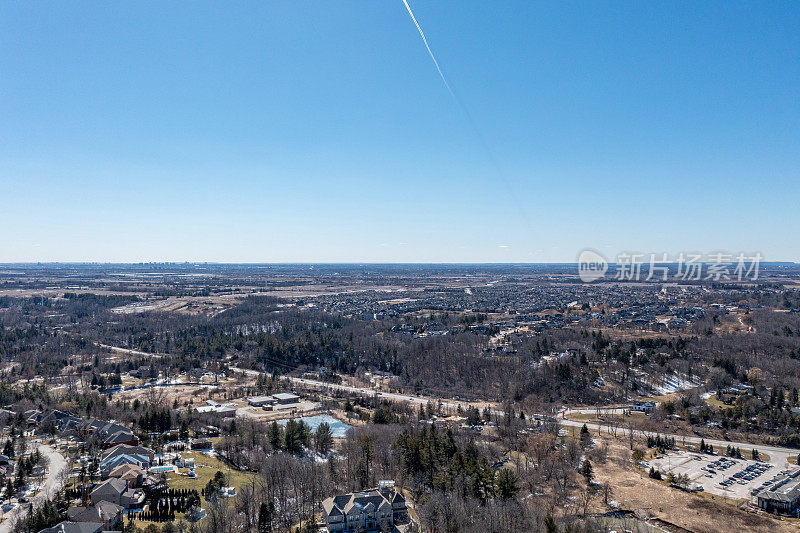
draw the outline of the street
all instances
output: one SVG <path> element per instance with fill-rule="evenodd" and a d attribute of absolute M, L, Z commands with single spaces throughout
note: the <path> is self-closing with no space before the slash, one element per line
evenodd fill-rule
<path fill-rule="evenodd" d="M 703 440 L 708 444 L 712 445 L 718 450 L 723 450 L 729 445 L 740 448 L 743 452 L 755 449 L 770 456 L 772 462 L 782 466 L 788 463 L 788 457 L 797 457 L 800 450 L 756 444 L 709 439 L 701 439 L 701 437 L 633 430 L 635 436 L 653 436 L 657 435 L 673 437 L 679 442 L 698 444 Z M 369 388 L 327 383 L 309 379 L 284 376 L 293 382 L 310 386 L 344 391 L 362 395 L 373 396 L 379 392 Z M 380 391 L 380 397 L 389 399 L 417 404 L 438 403 L 440 399 L 432 397 L 411 396 L 411 395 L 386 392 Z M 467 406 L 467 402 L 462 403 L 441 400 L 442 406 L 454 409 Z M 573 427 L 582 427 L 584 422 L 568 420 L 563 418 L 558 421 L 561 425 Z M 231 369 L 250 375 L 257 375 L 261 373 L 254 370 L 237 368 Z M 601 425 L 594 423 L 586 423 L 588 429 L 600 431 Z M 621 408 L 601 408 L 601 411 L 606 412 L 621 413 Z M 575 411 L 579 412 L 595 413 L 598 408 L 583 408 Z M 493 409 L 492 414 L 502 414 L 502 411 Z M 623 432 L 628 430 L 620 427 L 618 431 Z M 608 425 L 602 425 L 607 429 Z"/>
<path fill-rule="evenodd" d="M 43 487 L 31 500 L 31 507 L 38 507 L 45 501 L 53 497 L 61 489 L 62 475 L 68 466 L 64 457 L 57 451 L 50 446 L 42 444 L 38 448 L 41 454 L 48 459 L 48 471 L 47 478 Z M 0 533 L 10 533 L 15 520 L 23 514 L 23 506 L 19 506 L 4 515 L 3 520 L 0 524 Z"/>

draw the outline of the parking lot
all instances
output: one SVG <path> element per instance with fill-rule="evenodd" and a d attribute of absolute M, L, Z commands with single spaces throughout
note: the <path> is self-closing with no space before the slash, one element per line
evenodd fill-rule
<path fill-rule="evenodd" d="M 786 472 L 775 465 L 765 462 L 688 452 L 677 452 L 663 455 L 645 464 L 647 468 L 653 467 L 664 475 L 671 472 L 676 476 L 685 474 L 689 479 L 689 488 L 699 488 L 709 493 L 735 499 L 750 499 L 759 491 L 770 487 L 774 482 L 774 477 Z"/>

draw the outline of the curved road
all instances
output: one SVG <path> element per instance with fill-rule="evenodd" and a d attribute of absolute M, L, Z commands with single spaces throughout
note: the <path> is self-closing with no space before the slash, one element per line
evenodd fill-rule
<path fill-rule="evenodd" d="M 67 463 L 64 457 L 57 451 L 50 446 L 42 444 L 37 448 L 48 461 L 48 471 L 47 478 L 43 487 L 31 500 L 31 505 L 37 507 L 45 501 L 54 497 L 61 488 L 62 480 L 62 473 L 67 469 Z M 3 515 L 3 520 L 0 524 L 0 533 L 10 533 L 14 522 L 28 510 L 20 506 Z"/>

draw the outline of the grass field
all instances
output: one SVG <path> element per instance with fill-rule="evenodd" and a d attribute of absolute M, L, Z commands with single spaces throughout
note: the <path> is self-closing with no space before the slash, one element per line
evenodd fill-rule
<path fill-rule="evenodd" d="M 713 397 L 706 398 L 705 401 L 707 404 L 713 407 L 719 408 L 722 409 L 729 408 L 732 406 L 727 405 L 719 400 L 712 396 Z"/>
<path fill-rule="evenodd" d="M 202 452 L 186 452 L 182 454 L 184 458 L 194 458 L 196 466 L 195 471 L 197 477 L 191 478 L 174 473 L 168 473 L 167 476 L 170 488 L 179 489 L 194 489 L 200 492 L 213 477 L 217 471 L 221 471 L 225 476 L 227 486 L 233 486 L 238 488 L 251 480 L 254 474 L 240 471 L 233 469 L 217 458 L 207 455 Z M 183 472 L 188 472 L 188 469 L 179 469 Z"/>
<path fill-rule="evenodd" d="M 171 472 L 166 475 L 170 489 L 181 489 L 196 490 L 200 495 L 202 490 L 218 471 L 222 472 L 226 479 L 226 486 L 232 486 L 238 489 L 253 479 L 254 474 L 233 469 L 217 458 L 207 455 L 202 452 L 182 452 L 183 458 L 193 458 L 195 462 L 195 469 L 196 477 L 192 478 Z M 153 524 L 160 528 L 164 524 L 142 520 L 134 520 L 135 525 L 142 529 L 148 525 Z M 201 506 L 207 508 L 208 501 L 201 495 Z M 182 512 L 176 515 L 176 521 L 186 517 Z M 179 472 L 184 473 L 188 472 L 189 468 L 181 468 Z"/>

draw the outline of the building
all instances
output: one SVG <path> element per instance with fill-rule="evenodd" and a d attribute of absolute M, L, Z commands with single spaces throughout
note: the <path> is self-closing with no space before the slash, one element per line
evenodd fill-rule
<path fill-rule="evenodd" d="M 64 521 L 54 526 L 42 530 L 38 533 L 101 533 L 103 530 L 103 523 L 85 522 Z"/>
<path fill-rule="evenodd" d="M 347 533 L 380 531 L 393 526 L 407 518 L 406 500 L 401 493 L 395 489 L 393 481 L 381 481 L 378 488 L 355 493 L 350 493 L 329 498 L 323 501 L 323 520 L 327 529 L 331 533 Z"/>
<path fill-rule="evenodd" d="M 272 396 L 278 404 L 287 404 L 296 403 L 300 401 L 300 397 L 297 395 L 289 393 L 277 393 Z"/>
<path fill-rule="evenodd" d="M 257 396 L 253 397 L 248 397 L 247 401 L 250 406 L 261 407 L 275 403 L 275 399 L 271 396 Z"/>
<path fill-rule="evenodd" d="M 227 404 L 221 404 L 211 400 L 207 400 L 207 405 L 196 408 L 198 413 L 210 413 L 223 418 L 231 418 L 236 416 L 236 409 Z"/>
<path fill-rule="evenodd" d="M 796 514 L 800 505 L 800 478 L 800 469 L 790 475 L 778 477 L 773 485 L 757 494 L 757 500 L 759 508 L 768 512 L 785 515 L 791 515 Z"/>
<path fill-rule="evenodd" d="M 74 507 L 67 509 L 67 514 L 71 522 L 101 523 L 105 531 L 115 530 L 122 526 L 123 518 L 123 508 L 115 503 L 106 501 L 102 501 L 90 507 Z"/>
<path fill-rule="evenodd" d="M 113 503 L 127 509 L 138 507 L 145 501 L 145 495 L 142 490 L 130 488 L 127 481 L 116 478 L 109 478 L 108 480 L 96 486 L 90 495 L 92 503 L 96 504 L 104 501 Z"/>
<path fill-rule="evenodd" d="M 653 401 L 634 401 L 633 405 L 632 405 L 630 410 L 634 412 L 642 412 L 648 414 L 653 412 L 657 404 Z"/>

